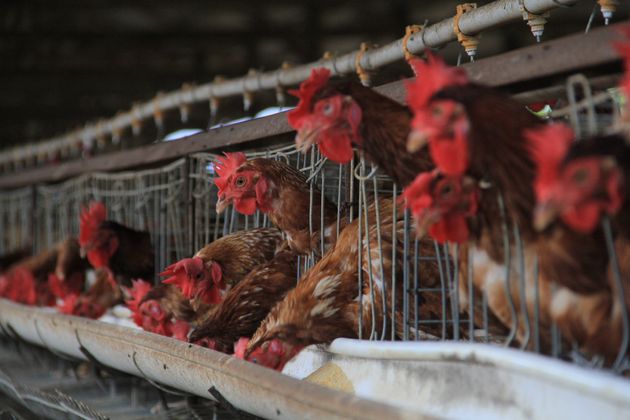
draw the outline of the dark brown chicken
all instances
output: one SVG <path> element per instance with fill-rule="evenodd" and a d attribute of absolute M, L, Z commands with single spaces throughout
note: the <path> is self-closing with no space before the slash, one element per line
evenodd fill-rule
<path fill-rule="evenodd" d="M 154 252 L 149 233 L 135 230 L 107 219 L 107 212 L 105 206 L 99 202 L 95 202 L 82 212 L 81 219 L 79 241 L 82 253 L 86 254 L 89 261 L 94 268 L 108 267 L 120 283 L 128 287 L 131 283 L 131 279 L 140 278 L 148 279 L 154 276 Z"/>
<path fill-rule="evenodd" d="M 1 294 L 22 303 L 44 305 L 54 305 L 56 297 L 64 297 L 67 292 L 72 291 L 76 293 L 83 289 L 85 265 L 85 260 L 80 257 L 76 238 L 69 238 L 35 255 L 25 258 L 16 262 L 7 270 L 0 283 Z M 56 272 L 69 276 L 67 283 L 57 277 Z"/>
<path fill-rule="evenodd" d="M 414 113 L 407 149 L 415 151 L 426 145 L 440 173 L 423 173 L 406 193 L 407 203 L 416 217 L 418 225 L 439 235 L 440 240 L 459 243 L 460 297 L 468 296 L 468 268 L 472 265 L 472 285 L 487 294 L 489 310 L 514 332 L 519 345 L 549 349 L 551 338 L 549 334 L 551 323 L 551 284 L 543 279 L 539 282 L 541 336 L 533 337 L 533 313 L 536 302 L 535 266 L 537 233 L 532 226 L 531 220 L 535 201 L 532 183 L 536 170 L 524 132 L 542 126 L 542 122 L 507 95 L 493 89 L 470 83 L 461 69 L 450 68 L 437 58 L 431 56 L 427 62 L 414 62 L 418 78 L 408 88 L 408 100 Z M 518 238 L 525 242 L 521 250 Z M 515 224 L 521 230 L 516 233 Z M 482 312 L 475 309 L 476 316 Z"/>
<path fill-rule="evenodd" d="M 68 314 L 96 319 L 105 313 L 106 310 L 123 301 L 123 294 L 121 289 L 110 270 L 106 268 L 99 268 L 95 270 L 96 280 L 84 295 L 69 295 L 60 306 L 60 312 Z"/>
<path fill-rule="evenodd" d="M 259 210 L 267 214 L 271 222 L 284 232 L 290 247 L 299 253 L 307 254 L 313 251 L 320 254 L 322 248 L 326 249 L 336 241 L 338 212 L 336 206 L 324 197 L 323 206 L 321 192 L 314 187 L 312 198 L 306 177 L 298 170 L 284 162 L 261 158 L 249 160 L 241 153 L 230 153 L 217 164 L 216 169 L 219 177 L 214 180 L 219 189 L 219 199 L 216 206 L 217 213 L 221 213 L 229 204 L 234 204 L 236 211 L 249 215 Z M 320 245 L 322 232 L 324 237 L 324 245 Z M 309 221 L 309 214 L 313 214 L 313 219 Z"/>
<path fill-rule="evenodd" d="M 348 163 L 353 157 L 352 149 L 353 145 L 364 152 L 366 159 L 375 164 L 401 187 L 407 186 L 420 172 L 430 170 L 435 167 L 426 148 L 409 153 L 407 146 L 407 140 L 410 133 L 411 113 L 407 107 L 357 83 L 350 82 L 342 83 L 329 83 L 329 72 L 324 69 L 313 70 L 311 77 L 301 85 L 297 96 L 301 99 L 296 109 L 290 112 L 288 118 L 290 123 L 297 131 L 296 142 L 298 149 L 305 150 L 312 144 L 317 144 L 321 152 L 330 159 L 342 163 Z M 420 312 L 429 305 L 432 313 L 439 313 L 443 305 L 441 292 L 422 291 L 420 295 Z M 424 289 L 441 289 L 441 279 L 437 272 L 424 272 L 421 268 L 419 272 L 420 286 Z M 483 328 L 483 313 L 482 298 L 474 300 L 475 329 Z M 493 315 L 489 314 L 489 329 L 492 334 L 500 334 L 505 331 L 501 323 Z M 421 248 L 422 258 L 436 258 L 435 246 L 427 244 Z M 462 309 L 469 310 L 464 297 L 460 296 Z M 470 328 L 462 326 L 462 334 L 468 334 Z M 474 296 L 481 297 L 481 291 L 474 289 Z M 450 319 L 450 308 L 446 308 Z M 427 320 L 421 316 L 419 321 Z M 460 318 L 464 318 L 466 314 L 461 314 Z M 409 318 L 414 319 L 413 313 Z"/>
<path fill-rule="evenodd" d="M 69 237 L 58 245 L 58 252 L 56 264 L 54 272 L 61 281 L 64 281 L 77 273 L 83 274 L 90 266 L 90 265 L 86 258 L 82 257 L 80 253 L 80 246 L 76 237 Z"/>
<path fill-rule="evenodd" d="M 193 258 L 187 258 L 171 265 L 162 272 L 161 276 L 169 276 L 162 282 L 177 286 L 185 297 L 191 300 L 193 310 L 198 311 L 203 305 L 220 303 L 225 292 L 242 280 L 253 268 L 272 259 L 281 243 L 282 239 L 281 231 L 274 228 L 261 228 L 247 231 L 241 231 L 219 238 L 198 251 Z"/>
<path fill-rule="evenodd" d="M 378 203 L 380 222 L 380 233 L 375 222 L 368 222 L 369 228 L 365 238 L 358 245 L 359 219 L 355 219 L 341 233 L 335 245 L 319 262 L 303 275 L 297 285 L 279 304 L 274 307 L 258 329 L 247 347 L 246 357 L 262 345 L 265 352 L 279 350 L 286 357 L 277 359 L 282 363 L 273 367 L 278 368 L 304 346 L 317 343 L 328 343 L 338 337 L 380 337 L 383 332 L 386 338 L 393 323 L 389 316 L 391 309 L 389 297 L 383 302 L 383 292 L 392 293 L 392 246 L 396 246 L 397 269 L 396 276 L 401 279 L 404 265 L 402 243 L 404 225 L 399 214 L 393 214 L 393 200 L 381 199 Z M 396 287 L 398 300 L 395 333 L 402 338 L 404 327 L 400 321 L 402 308 L 403 282 L 399 281 Z M 426 304 L 419 307 L 426 319 L 435 319 L 441 316 L 441 305 L 438 313 L 432 312 L 436 306 Z M 368 220 L 374 221 L 376 217 L 376 206 L 374 202 L 368 208 Z M 431 262 L 426 274 L 436 275 L 437 269 L 435 262 Z M 397 232 L 396 242 L 392 243 L 392 232 L 394 225 Z M 379 254 L 378 239 L 380 234 L 383 253 Z M 362 287 L 359 287 L 359 271 L 362 277 Z M 434 326 L 436 336 L 440 326 Z M 434 246 L 429 240 L 427 245 Z"/>
<path fill-rule="evenodd" d="M 207 337 L 216 341 L 220 348 L 233 348 L 234 343 L 241 337 L 251 337 L 274 305 L 282 299 L 290 289 L 296 286 L 297 262 L 297 256 L 293 251 L 284 250 L 279 252 L 272 260 L 255 268 L 240 282 L 228 292 L 221 303 L 210 309 L 205 317 L 191 333 L 189 338 L 191 342 Z"/>
<path fill-rule="evenodd" d="M 298 150 L 307 151 L 313 144 L 317 144 L 323 155 L 337 163 L 349 163 L 354 155 L 352 150 L 353 146 L 364 152 L 367 160 L 375 164 L 402 188 L 413 180 L 418 173 L 434 167 L 426 151 L 407 153 L 406 144 L 410 129 L 411 113 L 407 107 L 356 82 L 329 82 L 330 72 L 325 68 L 313 70 L 310 78 L 301 84 L 299 90 L 293 93 L 300 98 L 300 103 L 288 116 L 289 123 L 297 130 L 296 143 Z"/>
<path fill-rule="evenodd" d="M 552 337 L 552 322 L 557 322 L 562 335 L 592 353 L 595 344 L 600 355 L 602 347 L 616 341 L 602 333 L 606 315 L 612 308 L 609 288 L 605 286 L 606 250 L 600 236 L 569 231 L 563 223 L 556 224 L 544 233 L 538 232 L 534 223 L 536 195 L 547 194 L 550 190 L 546 183 L 554 171 L 545 166 L 545 159 L 554 160 L 558 152 L 554 144 L 555 133 L 548 133 L 543 125 L 510 99 L 487 88 L 472 85 L 460 79 L 455 85 L 442 87 L 438 93 L 431 92 L 425 78 L 410 88 L 410 103 L 415 88 L 422 99 L 415 103 L 414 131 L 410 137 L 410 146 L 428 142 L 432 157 L 442 174 L 421 174 L 414 187 L 428 194 L 429 199 L 420 194 L 413 200 L 409 191 L 408 203 L 421 226 L 431 226 L 445 236 L 445 240 L 460 242 L 466 251 L 460 258 L 460 264 L 466 272 L 469 263 L 467 255 L 473 258 L 473 283 L 486 292 L 489 307 L 507 326 L 512 328 L 520 345 L 550 352 Z M 426 71 L 447 76 L 453 71 L 434 61 Z M 537 315 L 540 336 L 535 336 L 533 326 Z M 445 181 L 443 188 L 433 189 L 428 186 Z M 584 294 L 593 284 L 599 284 L 598 289 Z M 423 177 L 433 180 L 422 187 Z M 540 309 L 536 315 L 536 298 Z M 465 222 L 455 222 L 457 216 Z"/>
<path fill-rule="evenodd" d="M 575 142 L 571 130 L 557 124 L 530 134 L 538 164 L 538 176 L 534 185 L 538 200 L 534 222 L 537 228 L 544 231 L 545 240 L 539 243 L 542 270 L 547 276 L 565 287 L 555 297 L 554 315 L 568 338 L 578 343 L 587 354 L 604 356 L 611 362 L 622 349 L 623 330 L 622 326 L 623 302 L 627 311 L 630 306 L 630 205 L 628 199 L 630 192 L 630 148 L 622 135 L 601 136 Z M 620 280 L 616 278 L 602 227 L 602 217 L 608 217 L 615 232 L 614 247 L 620 271 Z"/>

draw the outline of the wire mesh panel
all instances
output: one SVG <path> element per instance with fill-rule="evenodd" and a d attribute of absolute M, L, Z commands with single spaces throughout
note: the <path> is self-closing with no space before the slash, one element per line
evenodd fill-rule
<path fill-rule="evenodd" d="M 563 336 L 561 329 L 555 322 L 552 305 L 559 304 L 549 299 L 557 293 L 555 283 L 541 280 L 538 255 L 524 238 L 521 227 L 514 225 L 499 194 L 497 206 L 502 217 L 494 222 L 501 232 L 496 246 L 504 263 L 488 263 L 489 256 L 474 246 L 442 245 L 434 242 L 430 249 L 416 235 L 407 213 L 402 216 L 403 230 L 392 232 L 393 243 L 401 243 L 391 249 L 392 254 L 402 253 L 402 258 L 392 257 L 391 290 L 384 292 L 382 310 L 387 313 L 392 324 L 388 335 L 381 331 L 372 331 L 367 338 L 373 339 L 436 340 L 451 339 L 493 343 L 570 359 L 583 364 L 601 366 L 602 358 L 582 358 L 575 343 Z M 358 217 L 364 233 L 372 226 L 380 224 L 380 214 L 376 212 L 376 219 L 368 219 L 366 210 L 370 204 L 389 197 L 399 204 L 394 211 L 402 213 L 402 204 L 397 201 L 400 189 L 374 167 L 359 159 L 348 165 L 336 165 L 322 158 L 315 148 L 303 155 L 296 152 L 292 145 L 271 149 L 246 150 L 247 158 L 262 157 L 285 161 L 307 175 L 311 189 L 316 188 L 324 192 L 324 196 L 336 204 L 340 218 L 351 220 Z M 237 230 L 269 225 L 266 216 L 259 213 L 247 217 L 239 214 L 232 207 L 218 218 L 214 210 L 216 189 L 203 175 L 213 178 L 212 155 L 197 155 L 198 163 L 193 165 L 195 208 L 195 248 L 215 238 Z M 578 135 L 594 135 L 609 126 L 617 110 L 609 92 L 592 98 L 587 82 L 580 78 L 570 78 L 567 86 L 569 110 L 564 113 L 571 120 Z M 373 270 L 359 269 L 360 283 L 372 285 L 379 280 L 378 263 Z M 312 201 L 308 217 L 311 232 L 323 230 L 323 215 L 314 214 Z M 324 250 L 301 258 L 301 273 L 310 268 L 322 254 Z M 428 316 L 422 309 L 429 299 L 441 301 L 441 309 Z M 385 252 L 380 242 L 374 254 L 368 253 L 382 260 Z M 593 99 L 589 109 L 584 107 L 584 97 Z M 402 334 L 396 337 L 397 323 L 402 323 Z M 437 275 L 427 268 L 437 263 Z M 628 334 L 627 321 L 622 331 L 625 338 Z M 626 364 L 617 361 L 616 368 Z M 622 299 L 623 294 L 617 294 L 615 299 Z M 393 315 L 402 312 L 401 319 Z M 395 266 L 400 261 L 402 267 Z"/>
<path fill-rule="evenodd" d="M 591 366 L 604 366 L 602 357 L 584 357 L 555 323 L 551 307 L 557 286 L 540 275 L 540 257 L 523 236 L 523 226 L 514 225 L 508 214 L 501 190 L 497 194 L 497 220 L 490 221 L 500 233 L 492 238 L 500 263 L 495 261 L 481 247 L 468 244 L 440 244 L 426 238 L 417 238 L 410 214 L 404 210 L 400 199 L 401 188 L 358 155 L 349 165 L 338 165 L 322 157 L 316 147 L 302 155 L 291 143 L 271 148 L 264 147 L 244 151 L 248 158 L 265 158 L 285 162 L 305 175 L 310 200 L 308 213 L 302 215 L 308 222 L 310 236 L 321 235 L 317 246 L 308 254 L 300 256 L 297 280 L 327 252 L 323 201 L 328 200 L 336 206 L 337 224 L 333 227 L 338 232 L 349 222 L 358 221 L 357 246 L 365 251 L 359 254 L 358 274 L 359 290 L 369 290 L 357 297 L 359 311 L 380 312 L 383 323 L 372 322 L 372 329 L 366 333 L 359 327 L 360 338 L 378 340 L 463 340 L 497 344 L 569 359 Z M 190 256 L 210 242 L 233 232 L 271 226 L 268 216 L 260 211 L 246 217 L 230 205 L 220 216 L 216 213 L 217 195 L 215 163 L 219 155 L 199 153 L 160 168 L 112 174 L 95 173 L 54 185 L 36 187 L 35 248 L 42 250 L 67 236 L 78 234 L 80 208 L 93 200 L 105 202 L 109 218 L 133 228 L 150 232 L 155 249 L 155 266 L 158 271 L 177 260 Z M 572 77 L 567 85 L 568 108 L 554 112 L 551 116 L 569 119 L 579 137 L 598 134 L 609 126 L 618 108 L 609 95 L 593 95 L 585 77 Z M 0 247 L 4 252 L 28 243 L 30 238 L 31 189 L 0 193 Z M 614 294 L 625 315 L 619 357 L 613 362 L 616 371 L 623 371 L 628 366 L 626 356 L 629 338 L 629 322 L 623 300 L 623 280 L 615 266 L 611 266 Z M 615 234 L 605 219 L 602 245 L 609 250 L 611 261 L 615 261 Z M 382 232 L 385 215 L 377 209 L 386 200 L 392 201 L 392 232 Z M 377 233 L 373 239 L 367 236 L 374 226 Z M 385 273 L 385 259 L 392 262 Z M 372 215 L 369 210 L 373 204 L 378 207 Z M 316 196 L 323 203 L 315 203 Z"/>
<path fill-rule="evenodd" d="M 17 190 L 0 192 L 0 254 L 6 253 L 28 247 L 32 245 L 33 235 L 32 222 L 33 200 L 33 190 L 30 186 Z"/>
<path fill-rule="evenodd" d="M 38 186 L 36 200 L 37 209 L 36 218 L 36 234 L 35 247 L 37 251 L 43 250 L 72 235 L 78 235 L 81 208 L 91 200 L 89 187 L 90 177 L 86 175 L 55 185 Z"/>
<path fill-rule="evenodd" d="M 167 265 L 190 254 L 190 246 L 188 242 L 188 224 L 186 160 L 181 159 L 161 168 L 114 174 L 97 173 L 92 175 L 90 183 L 90 196 L 95 200 L 103 202 L 108 210 L 108 219 L 113 220 L 135 229 L 150 232 L 155 251 L 155 266 L 158 271 Z"/>

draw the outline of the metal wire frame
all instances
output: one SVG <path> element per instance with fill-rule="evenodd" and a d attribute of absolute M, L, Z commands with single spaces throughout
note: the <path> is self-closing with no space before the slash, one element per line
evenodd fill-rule
<path fill-rule="evenodd" d="M 33 209 L 33 190 L 31 186 L 17 190 L 0 192 L 0 254 L 8 253 L 12 251 L 19 250 L 31 245 L 33 241 L 32 219 L 31 217 Z"/>
<path fill-rule="evenodd" d="M 566 86 L 569 105 L 567 109 L 569 120 L 579 142 L 582 138 L 605 134 L 617 119 L 621 108 L 618 98 L 610 90 L 594 95 L 589 79 L 582 74 L 576 74 L 568 77 Z M 628 354 L 630 339 L 630 316 L 626 302 L 625 295 L 626 280 L 622 276 L 619 266 L 619 259 L 615 245 L 615 237 L 609 216 L 603 216 L 601 223 L 609 264 L 609 274 L 611 286 L 610 292 L 613 296 L 613 305 L 619 307 L 622 332 L 620 348 L 612 366 L 614 371 L 623 373 L 630 370 L 630 358 Z M 602 364 L 602 358 L 597 355 L 587 359 L 574 351 L 572 355 L 576 362 L 592 366 L 598 366 Z"/>
<path fill-rule="evenodd" d="M 375 168 L 359 158 L 346 165 L 338 165 L 324 159 L 315 148 L 303 155 L 297 152 L 292 144 L 246 151 L 248 158 L 262 157 L 284 161 L 306 174 L 310 187 L 311 209 L 307 215 L 311 232 L 323 232 L 323 215 L 313 213 L 315 188 L 321 190 L 326 198 L 337 204 L 337 215 L 351 221 L 357 218 L 360 228 L 356 243 L 367 250 L 359 258 L 369 257 L 375 263 L 359 264 L 359 286 L 368 285 L 369 293 L 359 295 L 359 311 L 369 309 L 371 313 L 371 329 L 360 338 L 376 340 L 394 339 L 398 336 L 404 340 L 445 339 L 491 342 L 537 352 L 544 352 L 556 357 L 570 357 L 578 363 L 596 366 L 601 364 L 598 358 L 587 359 L 572 349 L 543 310 L 542 294 L 544 286 L 539 279 L 538 258 L 522 240 L 519 228 L 509 221 L 504 209 L 502 218 L 504 262 L 501 280 L 508 309 L 507 322 L 508 332 L 504 337 L 491 333 L 492 301 L 484 293 L 478 298 L 473 292 L 473 281 L 479 267 L 473 251 L 450 244 L 445 246 L 434 243 L 434 252 L 423 253 L 413 231 L 408 213 L 399 214 L 401 209 L 396 200 L 401 190 Z M 211 154 L 196 154 L 157 169 L 111 174 L 94 174 L 77 178 L 57 185 L 37 187 L 35 237 L 38 249 L 48 246 L 69 234 L 77 234 L 80 207 L 93 199 L 104 201 L 112 218 L 135 228 L 151 232 L 156 249 L 156 269 L 159 270 L 177 259 L 189 256 L 206 244 L 224 235 L 240 230 L 269 226 L 269 219 L 260 212 L 245 217 L 229 207 L 219 218 L 215 213 L 216 195 L 213 163 L 218 156 Z M 14 209 L 7 211 L 3 205 L 0 230 L 3 234 L 0 246 L 7 249 L 19 242 L 7 235 L 17 217 L 27 213 L 29 189 L 1 194 L 0 201 L 24 197 Z M 579 109 L 569 111 L 575 123 L 587 127 L 589 134 L 604 127 L 610 114 L 601 115 L 602 107 L 583 113 L 584 103 L 569 83 L 569 105 Z M 366 210 L 372 202 L 391 197 L 395 203 L 392 217 L 401 221 L 392 225 L 391 242 L 400 245 L 391 247 L 391 254 L 384 247 L 381 214 L 377 211 L 374 221 Z M 426 293 L 439 294 L 443 311 L 434 318 L 419 317 Z M 326 251 L 322 249 L 300 259 L 298 278 Z M 440 279 L 429 279 L 424 275 L 427 264 L 437 264 Z M 615 364 L 617 372 L 628 367 L 624 349 Z M 363 239 L 374 226 L 378 233 L 373 241 Z M 386 257 L 392 261 L 391 273 L 385 273 L 383 261 Z M 590 98 L 583 79 L 573 78 Z M 628 320 L 624 324 L 624 347 L 628 341 Z M 27 231 L 29 220 L 23 219 L 19 232 Z M 424 330 L 437 327 L 438 334 L 427 334 Z M 378 323 L 375 317 L 381 317 L 388 322 Z M 464 267 L 461 262 L 467 259 L 469 263 Z M 467 305 L 468 311 L 459 310 Z"/>
<path fill-rule="evenodd" d="M 113 174 L 97 173 L 73 179 L 57 185 L 37 187 L 36 248 L 40 250 L 50 246 L 70 235 L 77 235 L 79 231 L 79 218 L 81 210 L 92 200 L 102 201 L 108 209 L 108 219 L 116 221 L 132 228 L 150 232 L 155 250 L 155 266 L 157 271 L 171 261 L 183 258 L 191 253 L 191 248 L 187 240 L 186 159 L 180 159 L 162 168 Z"/>
<path fill-rule="evenodd" d="M 155 268 L 157 272 L 171 262 L 188 256 L 191 250 L 187 243 L 186 170 L 186 159 L 180 159 L 161 168 L 116 174 L 97 173 L 92 175 L 90 192 L 94 199 L 105 203 L 109 212 L 108 217 L 136 229 L 150 232 L 155 250 Z"/>
<path fill-rule="evenodd" d="M 394 314 L 400 309 L 403 313 L 403 339 L 422 339 L 422 326 L 441 323 L 442 335 L 438 339 L 465 339 L 486 342 L 490 341 L 538 352 L 548 352 L 555 357 L 569 357 L 592 366 L 596 362 L 579 357 L 562 336 L 558 327 L 550 320 L 548 313 L 543 313 L 538 258 L 522 240 L 519 227 L 510 222 L 504 210 L 502 219 L 504 256 L 504 292 L 509 311 L 508 323 L 509 334 L 504 337 L 489 334 L 488 296 L 481 295 L 482 325 L 475 325 L 475 298 L 471 286 L 475 271 L 475 263 L 467 264 L 467 272 L 460 272 L 458 246 L 435 246 L 436 254 L 422 255 L 410 227 L 408 214 L 403 219 L 403 276 L 396 278 L 396 246 L 392 251 L 392 290 L 380 290 L 383 312 Z M 378 226 L 381 222 L 378 211 L 376 220 L 368 220 L 366 209 L 372 201 L 384 196 L 397 197 L 398 188 L 362 160 L 345 167 L 322 161 L 316 150 L 304 156 L 298 156 L 291 146 L 276 148 L 249 152 L 248 157 L 263 156 L 274 159 L 283 159 L 308 174 L 312 185 L 317 185 L 329 199 L 336 201 L 341 214 L 342 195 L 350 203 L 353 210 L 348 213 L 349 218 L 358 217 L 360 229 L 358 242 L 361 247 L 363 234 L 374 224 Z M 440 319 L 419 319 L 417 309 L 422 300 L 420 296 L 422 292 L 439 292 L 443 300 L 443 310 Z M 592 110 L 586 113 L 572 111 L 574 123 L 587 126 L 590 136 L 607 124 L 611 117 L 606 113 L 600 116 Z M 228 212 L 221 222 L 225 228 L 216 230 L 226 233 L 258 223 L 260 215 L 251 216 L 252 221 L 233 212 Z M 423 261 L 435 261 L 439 264 L 440 288 L 424 286 L 421 265 Z M 365 339 L 392 339 L 396 330 L 396 316 L 388 316 L 392 327 L 376 331 L 376 322 L 372 321 L 372 329 Z M 578 106 L 572 82 L 577 81 L 587 96 L 592 96 L 583 78 L 569 78 L 568 90 L 571 106 Z M 359 269 L 359 285 L 369 284 L 374 292 L 375 275 L 384 274 L 373 272 L 369 264 L 367 270 Z M 460 282 L 468 283 L 468 313 L 460 312 Z M 403 307 L 397 308 L 397 282 L 403 282 Z M 375 294 L 359 296 L 359 311 L 364 310 L 362 299 L 370 297 L 374 315 Z M 311 230 L 316 229 L 318 221 L 311 211 L 309 215 Z M 303 262 L 303 269 L 308 269 L 314 260 L 312 256 Z M 626 321 L 623 332 L 623 341 L 627 344 L 628 328 Z M 377 251 L 382 262 L 383 252 L 379 237 Z M 620 355 L 615 367 L 628 365 Z M 367 240 L 368 255 L 373 244 Z M 451 311 L 446 311 L 448 299 Z M 461 335 L 467 329 L 466 337 Z M 398 232 L 394 229 L 394 239 Z"/>
<path fill-rule="evenodd" d="M 35 250 L 39 252 L 72 235 L 78 235 L 81 208 L 87 204 L 92 198 L 89 188 L 90 176 L 85 175 L 56 185 L 44 185 L 36 187 L 35 196 L 36 215 L 35 228 Z"/>

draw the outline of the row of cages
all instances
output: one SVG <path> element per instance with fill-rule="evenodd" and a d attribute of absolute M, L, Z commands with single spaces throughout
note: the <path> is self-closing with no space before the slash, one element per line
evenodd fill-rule
<path fill-rule="evenodd" d="M 231 207 L 220 215 L 216 214 L 217 192 L 214 165 L 218 155 L 203 153 L 188 156 L 159 168 L 118 173 L 97 173 L 81 176 L 56 185 L 36 186 L 0 193 L 0 254 L 32 245 L 38 252 L 71 235 L 78 235 L 81 209 L 93 201 L 102 201 L 108 209 L 108 218 L 133 228 L 150 232 L 155 250 L 155 282 L 159 282 L 158 272 L 169 264 L 192 255 L 200 248 L 218 238 L 237 231 L 271 226 L 268 217 L 259 211 L 250 216 L 244 216 Z M 459 268 L 459 252 L 471 252 L 454 244 L 433 243 L 428 252 L 425 241 L 417 240 L 409 213 L 405 211 L 402 220 L 404 233 L 393 240 L 402 246 L 402 256 L 392 258 L 391 292 L 383 291 L 381 305 L 371 301 L 372 309 L 381 311 L 391 325 L 372 323 L 372 330 L 367 333 L 359 330 L 359 338 L 377 340 L 461 340 L 496 344 L 544 354 L 591 367 L 598 367 L 622 374 L 627 370 L 626 349 L 630 333 L 626 322 L 623 326 L 623 337 L 619 355 L 613 363 L 601 357 L 584 357 L 574 344 L 563 338 L 559 328 L 541 313 L 542 300 L 536 262 L 525 256 L 518 228 L 500 220 L 495 221 L 505 225 L 504 244 L 510 267 L 503 275 L 512 325 L 505 330 L 495 331 L 487 294 L 473 294 L 474 264 Z M 393 199 L 394 218 L 403 211 L 399 198 L 401 190 L 387 177 L 357 155 L 350 164 L 339 165 L 324 159 L 314 147 L 306 154 L 299 153 L 292 144 L 244 151 L 248 157 L 281 160 L 298 169 L 306 176 L 311 190 L 309 225 L 312 231 L 323 232 L 324 220 L 314 209 L 315 190 L 322 191 L 324 197 L 337 205 L 337 230 L 341 225 L 341 216 L 350 221 L 358 217 L 365 236 L 371 226 L 379 226 L 379 211 L 367 216 L 370 203 L 387 198 Z M 593 129 L 593 114 L 588 110 L 576 110 L 572 119 L 577 130 L 597 130 L 605 127 L 615 105 L 611 101 L 597 104 L 598 112 L 603 110 Z M 300 257 L 297 280 L 322 257 L 325 250 Z M 441 310 L 429 318 L 421 308 L 428 298 L 441 301 Z M 376 273 L 367 269 L 359 278 L 370 287 L 374 284 Z M 437 268 L 440 275 L 431 277 L 423 274 L 429 266 Z M 402 317 L 386 317 L 387 313 L 402 313 Z M 379 247 L 378 255 L 382 261 L 384 250 Z M 403 297 L 395 296 L 397 290 L 403 290 Z M 468 311 L 459 310 L 464 305 Z"/>

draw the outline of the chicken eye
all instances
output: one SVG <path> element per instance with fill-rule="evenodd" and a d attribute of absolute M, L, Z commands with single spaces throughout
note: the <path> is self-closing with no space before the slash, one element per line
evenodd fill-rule
<path fill-rule="evenodd" d="M 576 184 L 581 185 L 582 185 L 587 182 L 590 176 L 590 174 L 588 170 L 584 168 L 577 170 L 573 175 L 573 180 Z"/>
<path fill-rule="evenodd" d="M 334 106 L 330 103 L 326 103 L 323 108 L 322 111 L 324 115 L 329 116 L 333 114 L 334 110 Z"/>
<path fill-rule="evenodd" d="M 440 193 L 441 195 L 446 197 L 452 194 L 454 189 L 452 185 L 450 184 L 446 184 L 441 188 Z"/>
<path fill-rule="evenodd" d="M 235 183 L 236 187 L 242 188 L 241 187 L 245 186 L 245 185 L 247 181 L 245 177 L 241 176 L 239 176 L 238 178 L 237 176 Z"/>
<path fill-rule="evenodd" d="M 443 110 L 441 106 L 433 106 L 431 109 L 432 115 L 435 117 L 439 117 L 443 114 Z"/>

